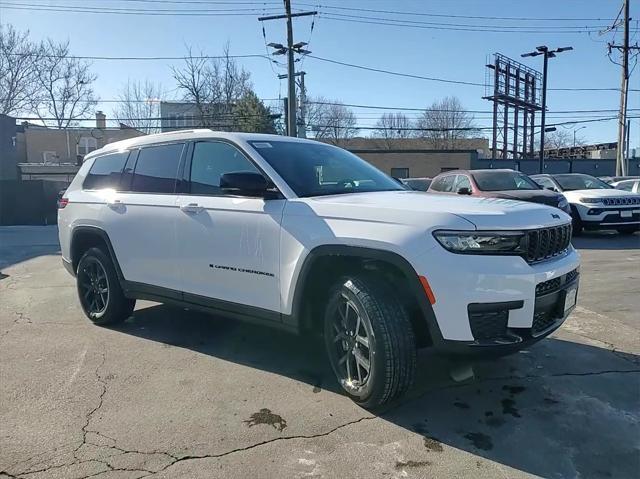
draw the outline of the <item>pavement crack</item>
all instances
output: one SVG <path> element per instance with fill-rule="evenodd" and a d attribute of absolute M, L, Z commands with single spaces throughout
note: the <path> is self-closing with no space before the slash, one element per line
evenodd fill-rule
<path fill-rule="evenodd" d="M 175 460 L 159 470 L 143 477 L 148 477 L 164 471 L 176 464 L 187 461 L 213 458 L 211 459 L 219 458 L 241 452 L 247 451 L 277 442 L 301 439 L 311 439 L 328 436 L 339 430 L 364 421 L 378 418 L 378 416 L 365 416 L 353 421 L 348 422 L 337 426 L 327 431 L 321 433 L 306 435 L 294 435 L 275 438 L 256 443 L 243 447 L 233 449 L 217 454 L 191 455 L 187 455 L 175 458 Z"/>

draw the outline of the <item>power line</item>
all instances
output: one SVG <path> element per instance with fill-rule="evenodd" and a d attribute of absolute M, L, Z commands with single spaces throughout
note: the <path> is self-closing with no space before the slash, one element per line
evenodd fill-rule
<path fill-rule="evenodd" d="M 434 131 L 462 131 L 491 130 L 492 126 L 480 127 L 440 128 L 401 127 L 401 128 L 388 127 L 360 126 L 357 125 L 353 128 L 368 130 L 395 130 Z M 27 121 L 76 121 L 80 122 L 91 121 L 95 121 L 95 118 L 60 118 L 20 117 L 15 117 L 16 120 Z M 603 118 L 558 122 L 546 126 L 558 126 L 598 122 L 616 120 L 617 116 Z M 152 121 L 175 120 L 175 117 L 142 117 L 138 118 L 111 118 L 106 120 L 111 122 L 134 121 Z M 249 118 L 263 115 L 239 115 L 234 118 L 240 119 L 243 118 Z M 335 127 L 335 125 L 322 125 L 314 124 L 310 126 L 323 127 Z M 217 126 L 231 127 L 231 125 L 225 124 L 221 124 Z M 627 117 L 633 119 L 639 119 L 640 116 Z M 206 116 L 203 118 L 217 118 L 214 116 Z M 198 127 L 188 127 L 187 129 Z"/>
<path fill-rule="evenodd" d="M 566 34 L 574 34 L 593 33 L 599 30 L 586 28 L 582 30 L 554 30 L 552 31 L 539 29 L 523 30 L 510 30 L 502 28 L 486 29 L 479 26 L 474 27 L 470 25 L 468 28 L 460 27 L 448 27 L 432 26 L 403 22 L 395 22 L 390 19 L 372 20 L 340 17 L 333 15 L 330 16 L 322 12 L 320 16 L 326 20 L 333 21 L 337 21 L 353 23 L 390 26 L 405 28 L 412 28 L 432 30 L 455 31 L 494 33 L 527 33 L 536 34 L 543 33 Z"/>
<path fill-rule="evenodd" d="M 560 29 L 579 30 L 603 28 L 603 25 L 497 25 L 475 24 L 453 23 L 433 22 L 397 18 L 379 17 L 333 13 L 321 13 L 322 16 L 330 15 L 331 17 L 362 20 L 372 20 L 390 22 L 395 22 L 400 24 L 415 25 L 425 25 L 438 27 L 438 29 L 448 29 L 445 27 L 465 28 L 487 30 L 487 29 L 514 30 L 530 29 L 531 30 L 555 30 Z"/>
<path fill-rule="evenodd" d="M 0 4 L 0 8 L 13 10 L 53 12 L 74 13 L 105 14 L 126 15 L 161 16 L 253 16 L 265 10 L 264 8 L 232 9 L 191 9 L 185 10 L 131 9 L 111 7 L 83 7 L 85 6 L 71 7 L 25 4 L 11 4 L 4 2 Z M 275 10 L 275 8 L 269 7 L 268 10 Z"/>
<path fill-rule="evenodd" d="M 371 67 L 325 58 L 314 55 L 306 55 L 310 58 L 326 62 L 363 70 L 403 77 L 432 81 L 462 85 L 484 87 L 483 83 L 446 79 L 434 77 L 430 77 L 419 75 L 406 73 Z M 549 90 L 560 91 L 620 91 L 616 88 L 549 88 Z M 631 91 L 640 91 L 639 89 Z"/>
<path fill-rule="evenodd" d="M 400 11 L 385 10 L 365 8 L 345 7 L 324 5 L 320 8 L 325 9 L 349 11 L 361 11 L 379 13 L 385 13 L 401 15 L 421 16 L 443 18 L 461 18 L 470 19 L 493 20 L 526 21 L 609 21 L 612 19 L 602 18 L 570 18 L 566 17 L 562 18 L 525 17 L 512 17 L 490 16 L 474 16 L 466 15 L 444 14 L 426 13 L 422 12 Z M 301 6 L 313 6 L 309 4 L 300 3 Z"/>

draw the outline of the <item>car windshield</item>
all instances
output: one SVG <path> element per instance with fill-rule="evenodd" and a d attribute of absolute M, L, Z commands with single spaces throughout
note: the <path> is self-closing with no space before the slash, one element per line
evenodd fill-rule
<path fill-rule="evenodd" d="M 603 181 L 590 175 L 580 174 L 562 174 L 554 176 L 555 181 L 559 184 L 563 191 L 568 191 L 588 189 L 612 189 L 612 187 Z"/>
<path fill-rule="evenodd" d="M 351 193 L 385 191 L 405 191 L 404 187 L 391 177 L 385 174 L 360 158 L 345 150 L 320 143 L 285 141 L 251 141 L 250 143 L 256 150 L 288 184 L 298 197 L 322 196 L 327 195 Z"/>
<path fill-rule="evenodd" d="M 525 175 L 521 173 L 513 171 L 483 171 L 481 172 L 473 172 L 472 175 L 478 187 L 481 191 L 495 191 L 518 190 L 539 190 L 540 188 L 535 182 Z"/>

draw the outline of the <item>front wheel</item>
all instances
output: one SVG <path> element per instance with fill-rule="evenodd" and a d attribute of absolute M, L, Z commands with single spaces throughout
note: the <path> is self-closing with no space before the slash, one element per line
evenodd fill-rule
<path fill-rule="evenodd" d="M 357 403 L 366 408 L 376 408 L 403 394 L 413 383 L 416 365 L 416 351 L 414 335 L 408 314 L 389 285 L 381 279 L 371 276 L 342 277 L 331 291 L 324 318 L 324 340 L 330 363 L 342 388 Z"/>
<path fill-rule="evenodd" d="M 94 323 L 98 325 L 116 324 L 126 320 L 131 314 L 135 306 L 135 300 L 126 298 L 120 286 L 115 268 L 109 256 L 98 248 L 89 248 L 79 260 L 77 271 L 77 289 L 82 308 L 86 316 Z"/>
<path fill-rule="evenodd" d="M 573 205 L 571 208 L 572 224 L 572 235 L 577 236 L 581 235 L 583 231 L 583 224 L 579 213 Z"/>

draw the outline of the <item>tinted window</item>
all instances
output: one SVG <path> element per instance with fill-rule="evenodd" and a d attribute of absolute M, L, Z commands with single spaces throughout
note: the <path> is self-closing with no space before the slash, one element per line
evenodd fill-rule
<path fill-rule="evenodd" d="M 483 171 L 481 172 L 472 172 L 473 176 L 478 188 L 483 191 L 497 191 L 520 190 L 538 190 L 539 186 L 535 182 L 525 175 L 521 173 L 513 171 Z"/>
<path fill-rule="evenodd" d="M 563 190 L 568 191 L 586 189 L 609 189 L 614 188 L 601 180 L 589 175 L 581 174 L 561 174 L 553 176 Z"/>
<path fill-rule="evenodd" d="M 345 150 L 331 146 L 312 142 L 282 141 L 252 141 L 251 144 L 256 150 L 276 171 L 296 194 L 301 197 L 379 191 L 391 191 L 404 190 L 403 186 L 362 159 Z"/>
<path fill-rule="evenodd" d="M 205 194 L 216 195 L 221 194 L 220 185 L 220 179 L 223 174 L 234 172 L 254 172 L 259 173 L 256 167 L 235 147 L 226 143 L 220 142 L 202 142 L 195 145 L 191 166 L 191 193 L 196 194 Z"/>
<path fill-rule="evenodd" d="M 171 144 L 144 148 L 140 150 L 136 164 L 132 184 L 132 191 L 142 192 L 165 193 L 174 193 L 183 144 Z"/>
<path fill-rule="evenodd" d="M 83 184 L 84 189 L 118 188 L 122 170 L 127 160 L 129 152 L 124 152 L 98 157 L 94 162 Z"/>

